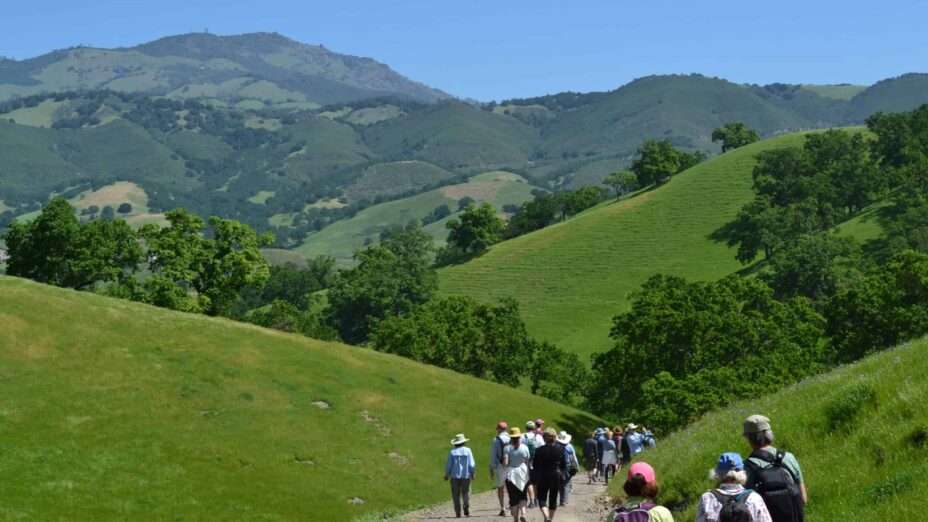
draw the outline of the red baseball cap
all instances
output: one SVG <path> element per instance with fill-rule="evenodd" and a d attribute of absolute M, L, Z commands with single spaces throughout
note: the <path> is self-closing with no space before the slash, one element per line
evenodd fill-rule
<path fill-rule="evenodd" d="M 497 430 L 504 430 L 508 429 L 508 424 L 504 421 L 500 421 L 497 425 Z"/>
<path fill-rule="evenodd" d="M 540 418 L 539 417 L 536 421 L 536 425 L 540 427 L 540 426 L 544 425 L 544 420 Z"/>

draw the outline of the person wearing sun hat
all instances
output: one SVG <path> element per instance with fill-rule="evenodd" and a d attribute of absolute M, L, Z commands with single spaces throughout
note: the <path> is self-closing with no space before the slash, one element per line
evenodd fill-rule
<path fill-rule="evenodd" d="M 560 506 L 566 506 L 569 502 L 569 495 L 572 490 L 572 478 L 579 470 L 579 463 L 575 449 L 571 443 L 572 436 L 565 431 L 561 431 L 557 436 L 556 442 L 563 450 L 565 462 L 567 463 L 568 473 L 561 485 L 560 496 Z"/>
<path fill-rule="evenodd" d="M 491 479 L 495 480 L 497 488 L 497 492 L 500 509 L 499 516 L 505 516 L 505 496 L 506 468 L 503 463 L 506 452 L 510 446 L 510 438 L 507 433 L 508 429 L 508 424 L 501 420 L 497 425 L 497 435 L 493 439 L 491 447 L 490 462 L 490 471 Z"/>
<path fill-rule="evenodd" d="M 648 522 L 673 522 L 673 517 L 670 511 L 666 508 L 657 504 L 655 499 L 660 490 L 653 467 L 645 462 L 640 461 L 631 465 L 627 474 L 627 479 L 623 487 L 627 497 L 625 501 L 609 518 L 609 522 L 625 522 L 642 519 L 642 515 L 647 515 Z"/>
<path fill-rule="evenodd" d="M 525 516 L 527 509 L 529 478 L 529 466 L 531 462 L 531 457 L 527 446 L 521 442 L 523 434 L 517 426 L 509 429 L 511 445 L 505 455 L 504 464 L 507 468 L 506 477 L 506 487 L 509 497 L 509 505 L 514 522 L 525 522 Z"/>
<path fill-rule="evenodd" d="M 697 507 L 696 522 L 718 522 L 723 505 L 733 500 L 741 506 L 735 505 L 736 509 L 745 509 L 753 522 L 772 522 L 771 516 L 761 496 L 752 490 L 745 489 L 744 485 L 747 479 L 743 459 L 738 453 L 728 452 L 720 456 L 716 466 L 709 471 L 709 478 L 716 483 L 717 488 L 703 494 Z"/>
<path fill-rule="evenodd" d="M 468 440 L 464 434 L 457 434 L 451 442 L 453 446 L 448 455 L 446 462 L 444 480 L 450 481 L 453 505 L 457 517 L 461 517 L 462 507 L 465 516 L 469 516 L 470 485 L 475 476 L 476 466 L 472 451 L 464 445 Z"/>

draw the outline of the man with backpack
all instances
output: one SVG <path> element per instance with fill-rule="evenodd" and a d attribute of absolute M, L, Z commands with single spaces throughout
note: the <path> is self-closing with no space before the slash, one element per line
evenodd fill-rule
<path fill-rule="evenodd" d="M 746 487 L 755 490 L 763 499 L 770 513 L 773 522 L 804 522 L 804 507 L 808 500 L 806 488 L 798 461 L 792 453 L 782 451 L 773 447 L 774 437 L 769 418 L 761 415 L 753 415 L 744 420 L 743 433 L 753 450 L 745 464 L 746 478 Z"/>
<path fill-rule="evenodd" d="M 507 434 L 508 426 L 506 422 L 501 421 L 497 425 L 497 436 L 493 438 L 491 445 L 490 462 L 489 466 L 491 479 L 495 479 L 500 508 L 499 516 L 505 516 L 505 501 L 507 468 L 504 463 L 507 450 L 511 447 L 509 434 Z"/>
<path fill-rule="evenodd" d="M 736 453 L 724 453 L 719 459 L 715 468 L 710 471 L 710 476 L 716 483 L 717 488 L 704 493 L 700 499 L 697 509 L 695 522 L 771 522 L 771 518 L 763 500 L 756 492 L 744 488 L 747 476 L 744 470 L 744 464 L 740 455 Z"/>

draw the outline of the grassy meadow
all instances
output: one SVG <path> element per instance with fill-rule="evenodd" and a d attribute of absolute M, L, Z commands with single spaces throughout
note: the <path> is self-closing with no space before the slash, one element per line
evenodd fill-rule
<path fill-rule="evenodd" d="M 867 358 L 858 363 L 812 378 L 760 399 L 741 402 L 709 414 L 681 431 L 659 441 L 656 449 L 645 454 L 645 459 L 654 466 L 662 491 L 659 501 L 679 511 L 676 520 L 693 520 L 698 496 L 711 487 L 705 476 L 723 451 L 736 451 L 745 456 L 751 451 L 740 434 L 742 419 L 755 412 L 771 417 L 777 447 L 794 453 L 800 463 L 810 498 L 806 513 L 808 522 L 850 520 L 923 520 L 928 496 L 928 459 L 925 454 L 928 437 L 928 341 L 922 339 Z M 621 481 L 616 481 L 610 490 L 613 495 L 620 495 Z"/>
<path fill-rule="evenodd" d="M 451 185 L 398 200 L 383 203 L 366 208 L 353 217 L 336 222 L 319 231 L 309 235 L 301 246 L 294 249 L 297 253 L 311 258 L 323 255 L 334 256 L 343 266 L 351 263 L 354 250 L 364 247 L 366 241 L 378 242 L 380 231 L 415 220 L 420 220 L 439 206 L 445 204 L 457 215 L 458 199 L 471 196 L 478 203 L 489 202 L 499 213 L 506 204 L 518 205 L 533 198 L 531 191 L 535 188 L 520 176 L 506 172 L 494 171 L 471 177 L 467 183 Z M 428 225 L 423 229 L 435 238 L 438 245 L 444 244 L 447 234 L 445 224 L 453 215 Z"/>
<path fill-rule="evenodd" d="M 575 433 L 600 421 L 583 413 L 513 389 L 369 350 L 322 342 L 226 320 L 174 312 L 145 305 L 46 286 L 18 278 L 0 277 L 0 469 L 13 480 L 0 481 L 0 520 L 47 520 L 178 519 L 345 520 L 370 512 L 444 501 L 448 486 L 441 480 L 445 455 L 454 434 L 462 432 L 471 437 L 479 468 L 477 490 L 491 488 L 484 460 L 496 421 L 520 422 L 539 416 Z"/>
<path fill-rule="evenodd" d="M 740 148 L 707 161 L 675 177 L 667 184 L 625 200 L 608 202 L 564 222 L 494 246 L 480 258 L 440 271 L 441 291 L 446 294 L 462 294 L 486 301 L 512 295 L 519 300 L 527 326 L 532 334 L 585 357 L 610 347 L 609 333 L 613 316 L 627 308 L 629 293 L 635 291 L 652 274 L 661 273 L 701 280 L 713 280 L 737 271 L 743 267 L 734 257 L 734 250 L 708 236 L 734 218 L 741 206 L 753 197 L 751 172 L 756 154 L 762 150 L 801 145 L 804 134 L 792 134 L 763 141 Z"/>

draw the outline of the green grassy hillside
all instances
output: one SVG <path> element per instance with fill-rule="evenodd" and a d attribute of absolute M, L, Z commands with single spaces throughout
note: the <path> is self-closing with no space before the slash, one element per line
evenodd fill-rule
<path fill-rule="evenodd" d="M 394 119 L 368 127 L 365 136 L 367 144 L 378 153 L 385 154 L 396 151 L 411 159 L 421 159 L 446 168 L 475 167 L 485 169 L 519 166 L 525 163 L 536 144 L 537 135 L 535 129 L 511 117 L 480 110 L 463 102 L 441 102 L 424 111 Z"/>
<path fill-rule="evenodd" d="M 454 433 L 463 432 L 471 437 L 479 460 L 478 489 L 490 488 L 484 454 L 497 420 L 516 422 L 540 416 L 575 432 L 595 422 L 587 415 L 516 390 L 368 350 L 317 341 L 234 322 L 169 311 L 135 303 L 54 288 L 15 278 L 0 277 L 0 469 L 14 479 L 0 482 L 0 518 L 39 520 L 185 519 L 344 520 L 366 512 L 436 502 L 445 498 L 447 486 L 441 479 L 444 458 Z"/>
<path fill-rule="evenodd" d="M 568 113 L 545 129 L 544 149 L 550 156 L 577 152 L 583 155 L 594 153 L 633 154 L 642 141 L 647 138 L 668 139 L 677 146 L 714 150 L 710 137 L 712 130 L 728 121 L 741 121 L 765 135 L 780 130 L 812 127 L 812 123 L 801 115 L 778 106 L 741 85 L 700 75 L 674 76 L 652 76 L 636 80 L 602 97 L 592 104 Z"/>
<path fill-rule="evenodd" d="M 800 145 L 803 134 L 793 134 L 756 143 L 714 158 L 675 177 L 666 185 L 622 201 L 605 203 L 565 222 L 494 246 L 484 255 L 464 264 L 440 271 L 441 291 L 447 294 L 465 294 L 484 301 L 513 295 L 522 305 L 522 312 L 531 333 L 584 356 L 606 349 L 611 344 L 608 337 L 612 317 L 626 307 L 629 293 L 635 290 L 652 274 L 661 273 L 701 280 L 715 279 L 739 270 L 741 266 L 727 246 L 709 239 L 710 234 L 733 219 L 742 205 L 753 197 L 751 172 L 756 154 L 762 150 Z"/>
<path fill-rule="evenodd" d="M 363 170 L 360 177 L 345 188 L 343 192 L 348 201 L 374 200 L 378 195 L 391 196 L 400 194 L 426 186 L 435 185 L 454 178 L 455 174 L 429 163 L 412 160 L 381 163 L 369 167 Z"/>
<path fill-rule="evenodd" d="M 467 183 L 451 185 L 409 197 L 372 206 L 363 210 L 353 217 L 333 223 L 322 230 L 307 236 L 302 245 L 293 250 L 310 258 L 322 255 L 334 256 L 343 266 L 351 263 L 354 250 L 364 247 L 365 243 L 378 242 L 380 232 L 396 225 L 403 225 L 412 220 L 420 220 L 441 205 L 447 205 L 455 213 L 448 217 L 428 225 L 423 229 L 435 238 L 438 245 L 443 245 L 448 234 L 444 223 L 458 213 L 458 201 L 464 197 L 471 197 L 478 203 L 489 202 L 499 213 L 506 204 L 518 205 L 533 198 L 531 191 L 536 188 L 520 176 L 506 172 L 491 172 L 471 177 Z"/>
<path fill-rule="evenodd" d="M 676 520 L 693 520 L 697 497 L 711 486 L 704 478 L 722 452 L 736 451 L 745 456 L 751 451 L 740 433 L 743 419 L 754 412 L 770 416 L 777 441 L 776 446 L 794 453 L 800 462 L 810 499 L 806 513 L 808 522 L 850 520 L 924 520 L 928 505 L 928 461 L 925 454 L 928 434 L 928 340 L 919 340 L 788 388 L 773 395 L 739 403 L 705 416 L 682 431 L 659 442 L 657 449 L 646 454 L 645 459 L 654 466 L 663 491 L 658 500 L 682 511 Z M 873 400 L 853 400 L 872 394 Z M 619 480 L 612 492 L 618 494 Z"/>

